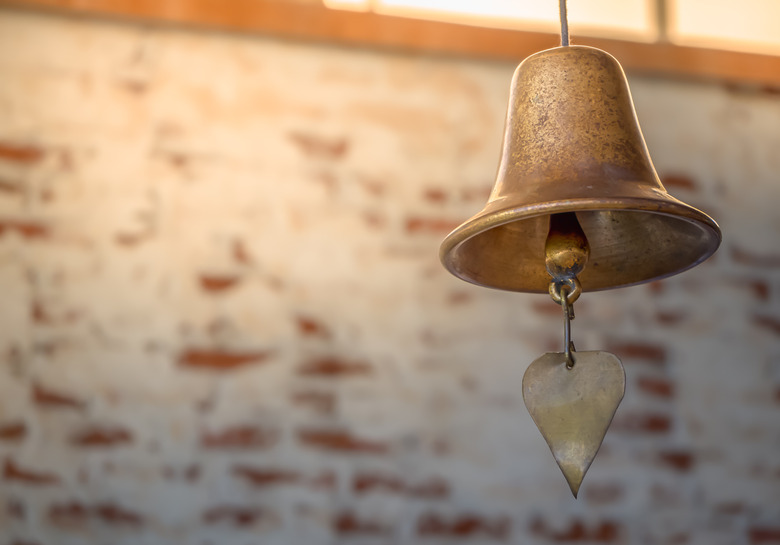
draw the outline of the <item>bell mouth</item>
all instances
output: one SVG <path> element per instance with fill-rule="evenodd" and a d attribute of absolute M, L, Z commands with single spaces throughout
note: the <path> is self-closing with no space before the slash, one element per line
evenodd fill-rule
<path fill-rule="evenodd" d="M 545 242 L 549 228 L 549 215 L 574 211 L 590 245 L 590 259 L 579 277 L 584 291 L 597 291 L 639 284 L 667 277 L 686 270 L 704 261 L 716 251 L 721 241 L 721 232 L 716 222 L 706 214 L 679 201 L 636 198 L 624 198 L 611 202 L 600 199 L 545 203 L 478 214 L 451 232 L 441 244 L 440 261 L 454 275 L 470 283 L 491 288 L 519 292 L 546 293 L 551 279 L 545 268 Z"/>

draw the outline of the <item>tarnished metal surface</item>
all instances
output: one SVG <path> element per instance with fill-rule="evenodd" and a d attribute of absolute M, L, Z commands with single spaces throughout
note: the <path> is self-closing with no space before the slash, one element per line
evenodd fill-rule
<path fill-rule="evenodd" d="M 528 410 L 551 450 L 573 493 L 576 497 L 584 476 L 598 451 L 608 428 L 625 391 L 625 372 L 619 359 L 611 353 L 599 351 L 575 352 L 575 364 L 571 369 L 567 369 L 565 354 L 558 352 L 544 354 L 529 366 L 523 378 L 523 397 Z"/>
<path fill-rule="evenodd" d="M 635 284 L 674 274 L 702 262 L 718 248 L 721 237 L 719 227 L 708 215 L 670 196 L 657 177 L 639 127 L 625 77 L 619 63 L 607 53 L 590 47 L 572 46 L 546 50 L 526 58 L 516 70 L 512 84 L 502 153 L 495 185 L 485 209 L 452 232 L 443 242 L 439 256 L 447 269 L 462 279 L 483 286 L 514 291 L 545 292 L 548 287 L 544 248 L 551 214 L 574 211 L 590 244 L 590 258 L 580 277 L 584 291 Z"/>

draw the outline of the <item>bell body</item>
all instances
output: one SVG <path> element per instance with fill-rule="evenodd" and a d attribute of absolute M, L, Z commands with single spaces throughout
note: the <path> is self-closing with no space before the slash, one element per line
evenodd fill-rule
<path fill-rule="evenodd" d="M 440 256 L 445 267 L 456 276 L 478 285 L 511 291 L 546 292 L 551 278 L 546 272 L 544 246 L 551 214 L 574 211 L 590 245 L 590 259 L 579 277 L 584 290 L 598 290 L 635 284 L 675 274 L 702 262 L 718 248 L 721 238 L 719 227 L 709 216 L 669 195 L 657 177 L 638 124 L 626 79 L 618 62 L 604 51 L 584 46 L 566 46 L 540 52 L 522 61 L 513 77 L 497 180 L 485 208 L 449 234 L 442 244 Z"/>

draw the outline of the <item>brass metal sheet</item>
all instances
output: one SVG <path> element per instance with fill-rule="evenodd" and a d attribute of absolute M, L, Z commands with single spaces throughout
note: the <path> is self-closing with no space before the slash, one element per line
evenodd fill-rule
<path fill-rule="evenodd" d="M 625 372 L 621 362 L 614 354 L 602 351 L 584 351 L 574 353 L 575 363 L 572 369 L 567 369 L 565 356 L 563 352 L 547 353 L 531 363 L 523 377 L 523 396 L 527 409 L 541 432 L 566 479 L 575 498 L 585 475 L 600 447 L 617 408 L 625 393 Z"/>

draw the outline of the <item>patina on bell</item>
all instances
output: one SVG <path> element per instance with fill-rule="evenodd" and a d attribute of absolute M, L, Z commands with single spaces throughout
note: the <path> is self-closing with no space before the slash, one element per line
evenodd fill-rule
<path fill-rule="evenodd" d="M 551 279 L 545 268 L 545 244 L 551 214 L 574 212 L 590 244 L 590 260 L 579 276 L 584 292 L 630 285 L 668 276 L 695 266 L 714 253 L 721 241 L 720 228 L 711 217 L 669 195 L 656 174 L 640 130 L 623 70 L 610 54 L 592 47 L 570 46 L 542 51 L 525 59 L 516 70 L 512 83 L 502 153 L 495 185 L 485 208 L 448 235 L 441 247 L 440 256 L 445 268 L 465 281 L 488 287 L 521 292 L 547 292 Z"/>

